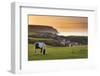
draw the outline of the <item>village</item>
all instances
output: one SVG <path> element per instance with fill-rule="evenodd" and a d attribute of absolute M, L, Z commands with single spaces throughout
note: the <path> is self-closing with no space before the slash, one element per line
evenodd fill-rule
<path fill-rule="evenodd" d="M 29 43 L 42 42 L 46 43 L 47 45 L 56 46 L 71 47 L 77 46 L 80 45 L 87 45 L 87 37 L 77 36 L 62 36 L 58 35 L 59 32 L 55 29 L 52 27 L 48 26 L 44 26 L 38 25 L 39 26 L 35 25 L 29 25 L 29 40 L 28 38 L 29 42 Z"/>

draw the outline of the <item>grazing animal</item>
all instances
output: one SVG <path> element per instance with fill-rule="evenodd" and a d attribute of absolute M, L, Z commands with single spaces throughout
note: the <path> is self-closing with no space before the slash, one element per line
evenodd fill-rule
<path fill-rule="evenodd" d="M 44 55 L 45 55 L 46 49 L 46 44 L 43 42 L 36 42 L 35 44 L 34 42 L 35 48 L 35 50 L 34 48 L 36 55 L 39 48 L 41 51 L 39 52 L 43 54 Z"/>

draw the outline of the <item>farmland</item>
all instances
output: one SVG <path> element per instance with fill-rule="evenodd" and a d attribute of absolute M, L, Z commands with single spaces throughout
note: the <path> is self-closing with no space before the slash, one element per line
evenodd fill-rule
<path fill-rule="evenodd" d="M 47 50 L 46 55 L 44 55 L 40 54 L 40 50 L 39 49 L 38 54 L 35 54 L 34 51 L 34 45 L 30 44 L 28 44 L 28 59 L 29 61 L 36 60 L 48 60 L 61 59 L 71 59 L 84 58 L 88 58 L 88 54 L 87 45 L 81 45 L 73 47 L 58 47 L 48 46 L 47 44 L 46 49 Z"/>
<path fill-rule="evenodd" d="M 53 27 L 48 26 L 36 25 L 28 25 L 28 59 L 29 61 L 36 60 L 49 60 L 64 59 L 77 59 L 88 58 L 88 36 L 75 36 L 71 35 L 73 36 L 69 35 L 71 36 L 58 35 L 58 33 L 57 29 L 56 29 Z M 44 55 L 40 53 L 40 49 L 38 49 L 38 54 L 35 54 L 34 51 L 34 47 L 36 46 L 32 45 L 37 42 L 42 42 L 46 44 L 46 54 Z"/>

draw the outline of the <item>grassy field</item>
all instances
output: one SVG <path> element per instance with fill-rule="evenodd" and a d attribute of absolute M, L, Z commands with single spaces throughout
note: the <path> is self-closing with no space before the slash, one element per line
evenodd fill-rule
<path fill-rule="evenodd" d="M 37 38 L 29 37 L 29 39 L 38 40 L 44 41 L 48 40 L 52 40 L 48 38 Z"/>
<path fill-rule="evenodd" d="M 36 60 L 47 60 L 60 59 L 70 59 L 83 58 L 87 58 L 88 57 L 88 53 L 87 46 L 86 45 L 82 46 L 70 47 L 57 47 L 47 46 L 46 48 L 47 50 L 46 55 L 45 55 L 40 54 L 40 52 L 39 50 L 38 52 L 39 54 L 35 54 L 34 51 L 34 46 L 31 44 L 29 44 L 28 47 L 28 59 L 29 61 Z"/>

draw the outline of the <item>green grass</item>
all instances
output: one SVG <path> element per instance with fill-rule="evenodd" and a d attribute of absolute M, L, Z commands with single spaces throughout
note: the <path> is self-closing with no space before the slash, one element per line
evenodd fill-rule
<path fill-rule="evenodd" d="M 44 40 L 42 41 L 48 40 L 52 40 L 48 38 L 37 38 L 29 37 L 29 39 L 38 40 Z"/>
<path fill-rule="evenodd" d="M 28 47 L 28 59 L 29 61 L 34 60 L 48 60 L 61 59 L 72 59 L 83 58 L 87 58 L 88 57 L 88 53 L 87 46 L 86 45 L 73 47 L 57 47 L 47 46 L 46 49 L 47 50 L 46 55 L 43 55 L 39 53 L 41 52 L 39 50 L 38 52 L 39 54 L 36 54 L 34 52 L 34 46 L 31 44 L 29 44 Z"/>
<path fill-rule="evenodd" d="M 37 35 L 37 33 L 35 32 L 29 32 L 28 35 Z"/>

